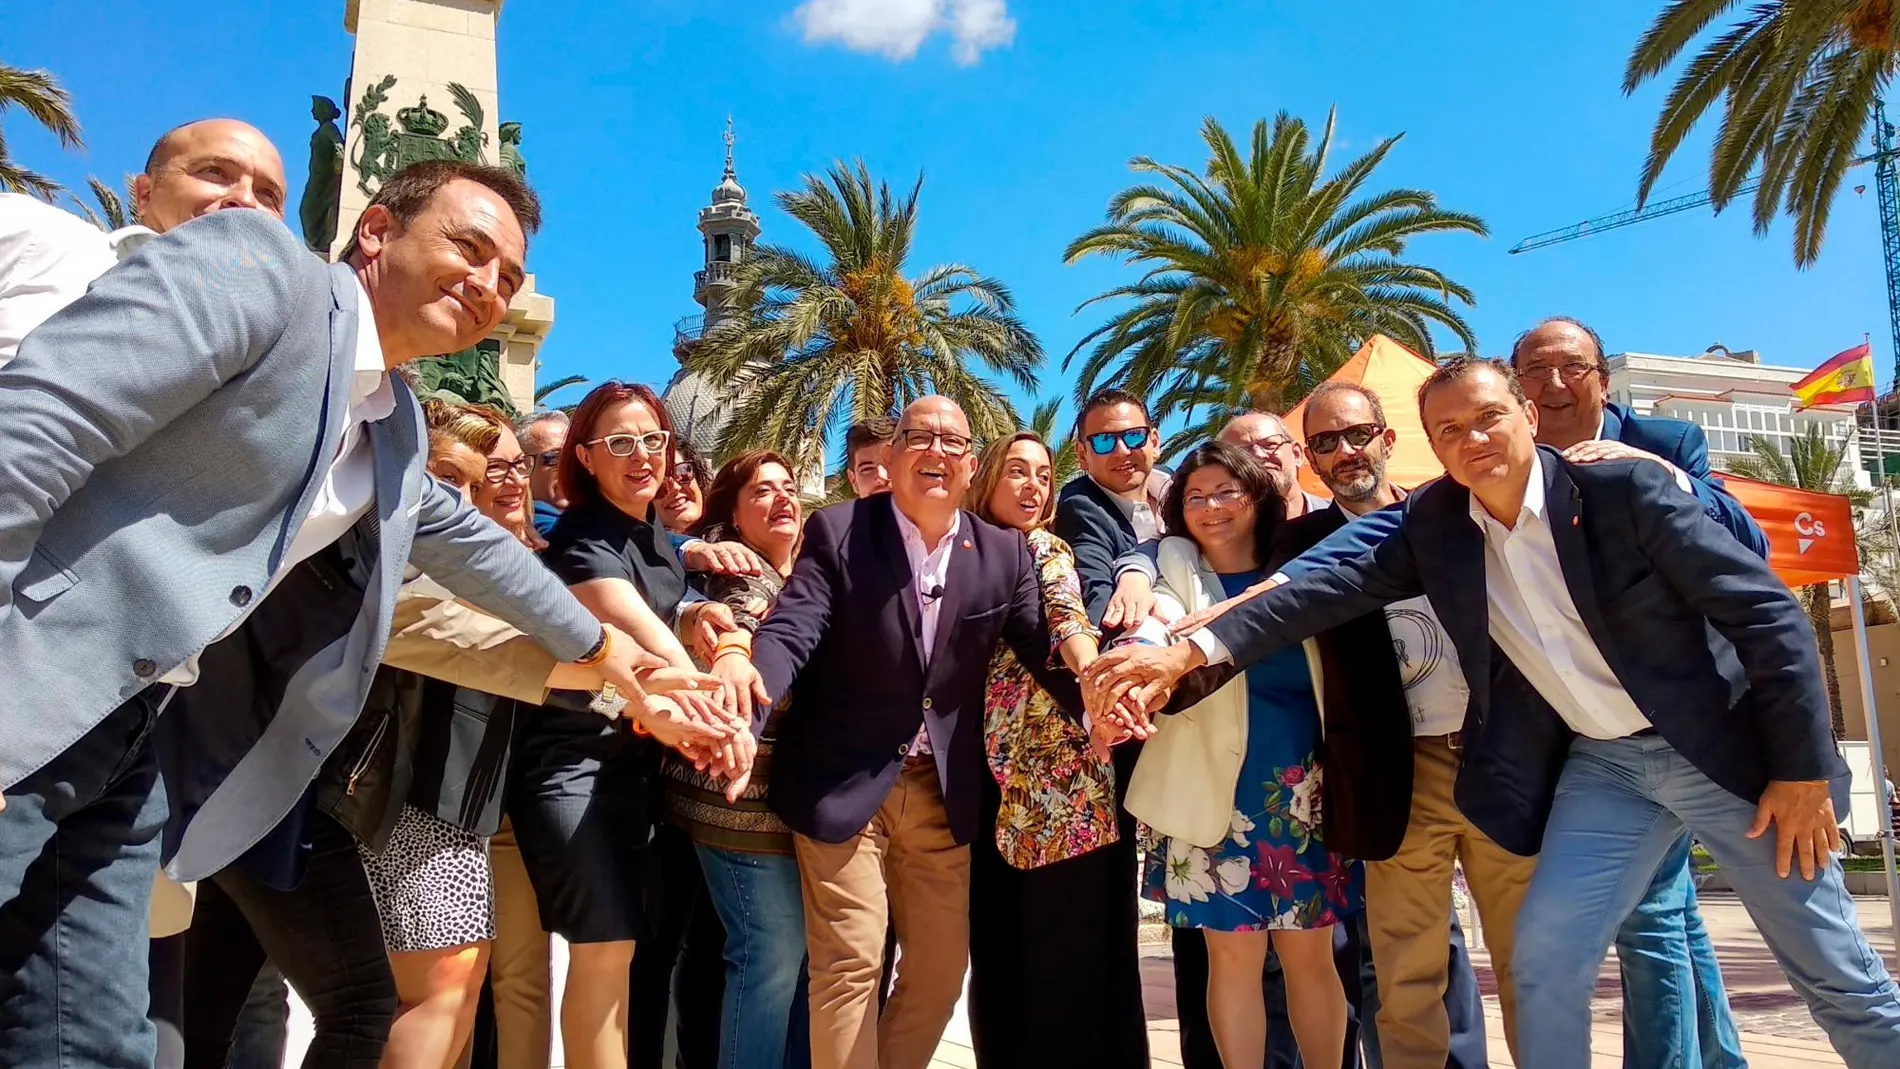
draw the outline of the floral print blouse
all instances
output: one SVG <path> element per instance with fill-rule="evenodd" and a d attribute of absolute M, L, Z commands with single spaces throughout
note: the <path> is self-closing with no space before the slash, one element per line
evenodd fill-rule
<path fill-rule="evenodd" d="M 1037 868 L 1114 843 L 1118 839 L 1113 766 L 1096 756 L 1081 725 L 1061 713 L 1048 693 L 1037 685 L 1009 647 L 1002 647 L 991 661 L 986 691 L 984 740 L 989 767 L 1002 792 L 995 833 L 1000 855 L 1019 870 Z M 1070 546 L 1044 529 L 1029 531 L 1027 542 L 1038 573 L 1053 650 L 1073 636 L 1095 633 L 1088 620 Z"/>

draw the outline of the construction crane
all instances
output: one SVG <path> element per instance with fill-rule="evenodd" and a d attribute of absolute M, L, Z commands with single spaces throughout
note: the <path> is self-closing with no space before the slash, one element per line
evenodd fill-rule
<path fill-rule="evenodd" d="M 1884 119 L 1884 102 L 1877 98 L 1873 104 L 1874 152 L 1853 161 L 1853 165 L 1871 163 L 1875 164 L 1877 202 L 1879 209 L 1891 332 L 1895 357 L 1895 390 L 1900 391 L 1900 165 L 1896 165 L 1895 128 Z M 1508 250 L 1513 255 L 1578 239 L 1712 204 L 1711 192 L 1706 190 L 1587 220 L 1573 225 L 1527 237 Z M 1736 189 L 1736 198 L 1753 192 L 1760 186 L 1759 178 L 1748 180 Z"/>

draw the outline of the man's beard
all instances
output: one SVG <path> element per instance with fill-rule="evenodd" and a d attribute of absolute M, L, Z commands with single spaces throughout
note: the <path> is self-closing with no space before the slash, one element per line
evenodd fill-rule
<path fill-rule="evenodd" d="M 1380 461 L 1368 461 L 1362 466 L 1357 465 L 1342 473 L 1336 469 L 1326 481 L 1335 498 L 1344 502 L 1359 503 L 1374 497 L 1385 481 L 1385 464 Z"/>

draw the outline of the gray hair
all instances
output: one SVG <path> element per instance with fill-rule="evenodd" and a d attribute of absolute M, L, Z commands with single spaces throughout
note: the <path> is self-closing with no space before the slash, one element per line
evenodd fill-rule
<path fill-rule="evenodd" d="M 564 437 L 570 422 L 570 416 L 563 410 L 540 410 L 528 414 L 518 419 L 513 428 L 519 438 L 526 439 L 530 438 L 532 429 L 543 424 L 559 424 Z"/>

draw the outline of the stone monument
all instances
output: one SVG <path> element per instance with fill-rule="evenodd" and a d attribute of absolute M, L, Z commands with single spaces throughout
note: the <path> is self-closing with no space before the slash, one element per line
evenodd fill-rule
<path fill-rule="evenodd" d="M 356 38 L 352 68 L 340 110 L 345 121 L 335 202 L 326 204 L 305 194 L 305 218 L 334 219 L 328 251 L 333 258 L 348 244 L 357 220 L 383 180 L 410 163 L 430 159 L 456 159 L 519 166 L 519 125 L 510 123 L 506 141 L 500 125 L 495 26 L 504 0 L 345 0 L 344 24 Z M 554 322 L 554 299 L 536 291 L 531 273 L 495 334 L 479 346 L 497 356 L 499 375 L 518 409 L 532 408 L 537 354 Z M 316 106 L 319 129 L 313 140 L 312 178 L 319 172 L 318 151 L 332 151 L 321 104 Z M 311 232 L 306 222 L 306 241 L 314 243 L 325 235 Z"/>

